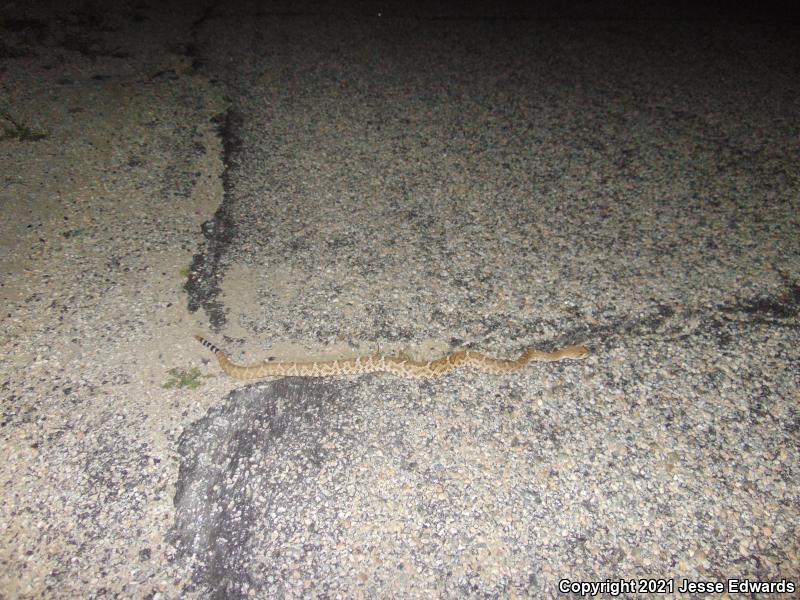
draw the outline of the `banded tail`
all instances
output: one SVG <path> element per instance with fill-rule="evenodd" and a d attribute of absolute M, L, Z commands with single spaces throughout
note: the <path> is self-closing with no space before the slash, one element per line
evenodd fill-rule
<path fill-rule="evenodd" d="M 225 354 L 221 350 L 212 343 L 197 334 L 193 337 L 199 342 L 206 348 L 216 355 Z"/>

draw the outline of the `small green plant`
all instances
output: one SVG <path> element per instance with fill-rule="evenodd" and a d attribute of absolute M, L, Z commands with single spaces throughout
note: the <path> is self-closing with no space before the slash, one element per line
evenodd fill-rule
<path fill-rule="evenodd" d="M 191 273 L 191 267 L 187 266 L 180 269 L 179 272 L 180 277 L 185 280 L 188 279 Z"/>
<path fill-rule="evenodd" d="M 183 388 L 196 389 L 202 385 L 200 379 L 206 377 L 212 377 L 209 375 L 202 375 L 195 366 L 188 370 L 176 368 L 173 368 L 168 371 L 171 377 L 162 387 L 166 389 L 178 389 Z"/>
<path fill-rule="evenodd" d="M 7 109 L 0 108 L 0 119 L 3 133 L 0 139 L 9 139 L 16 138 L 22 141 L 35 141 L 47 138 L 48 134 L 45 132 L 35 130 L 27 125 L 16 120 Z"/>

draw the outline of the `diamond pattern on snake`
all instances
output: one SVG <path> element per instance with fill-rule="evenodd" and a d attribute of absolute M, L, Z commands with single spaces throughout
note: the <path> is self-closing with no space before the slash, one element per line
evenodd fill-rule
<path fill-rule="evenodd" d="M 322 377 L 356 375 L 383 372 L 406 378 L 430 379 L 445 376 L 461 368 L 467 368 L 494 375 L 508 374 L 518 371 L 535 362 L 552 362 L 564 360 L 581 360 L 590 355 L 589 349 L 583 346 L 568 346 L 549 352 L 529 348 L 515 359 L 506 360 L 491 357 L 477 351 L 457 351 L 438 359 L 425 362 L 380 354 L 341 360 L 298 362 L 267 362 L 246 366 L 233 363 L 224 351 L 197 334 L 196 339 L 205 347 L 214 353 L 222 370 L 233 378 L 239 380 L 252 380 L 270 377 Z"/>

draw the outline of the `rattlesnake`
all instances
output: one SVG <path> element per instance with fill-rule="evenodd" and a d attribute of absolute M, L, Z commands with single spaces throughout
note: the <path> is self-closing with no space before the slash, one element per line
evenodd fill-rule
<path fill-rule="evenodd" d="M 585 346 L 569 346 L 550 352 L 529 349 L 514 360 L 496 359 L 474 351 L 458 351 L 437 360 L 424 362 L 389 356 L 377 355 L 341 360 L 306 362 L 269 362 L 248 366 L 237 365 L 229 360 L 226 354 L 210 342 L 196 334 L 195 339 L 215 354 L 222 369 L 233 378 L 241 380 L 252 380 L 266 377 L 301 376 L 316 377 L 347 375 L 357 375 L 376 372 L 387 372 L 401 377 L 426 379 L 444 376 L 461 367 L 468 367 L 490 374 L 505 374 L 519 370 L 532 362 L 549 362 L 567 359 L 582 359 L 590 355 L 590 351 Z"/>

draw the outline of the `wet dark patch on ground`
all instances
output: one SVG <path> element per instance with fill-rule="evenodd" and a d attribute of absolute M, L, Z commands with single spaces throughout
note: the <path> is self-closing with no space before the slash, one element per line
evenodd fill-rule
<path fill-rule="evenodd" d="M 750 315 L 755 319 L 762 320 L 788 319 L 800 315 L 800 282 L 787 282 L 787 288 L 778 294 L 761 296 L 749 299 L 744 299 L 734 304 L 725 305 L 720 307 L 720 311 L 724 313 L 731 313 L 738 312 Z"/>
<path fill-rule="evenodd" d="M 203 590 L 203 598 L 246 598 L 245 589 L 258 589 L 259 585 L 247 576 L 257 558 L 253 545 L 254 528 L 276 520 L 275 506 L 280 504 L 281 486 L 270 484 L 275 469 L 281 470 L 295 459 L 304 464 L 297 476 L 313 478 L 326 462 L 327 449 L 322 446 L 330 421 L 323 417 L 342 404 L 338 401 L 357 383 L 327 381 L 309 378 L 286 378 L 265 385 L 253 386 L 231 392 L 224 403 L 186 429 L 179 442 L 181 464 L 174 502 L 177 510 L 174 527 L 169 535 L 183 559 L 192 556 L 198 560 L 193 583 L 185 591 Z"/>
<path fill-rule="evenodd" d="M 207 241 L 204 249 L 193 257 L 190 273 L 185 287 L 188 297 L 188 308 L 191 313 L 201 308 L 206 312 L 213 331 L 218 332 L 226 321 L 225 309 L 219 299 L 221 282 L 224 276 L 223 259 L 235 235 L 236 226 L 231 209 L 231 192 L 233 185 L 231 181 L 231 171 L 237 167 L 237 158 L 241 151 L 242 142 L 240 134 L 243 119 L 235 110 L 231 110 L 215 117 L 223 147 L 223 162 L 225 166 L 222 176 L 224 194 L 222 203 L 212 218 L 203 224 L 202 231 Z"/>

